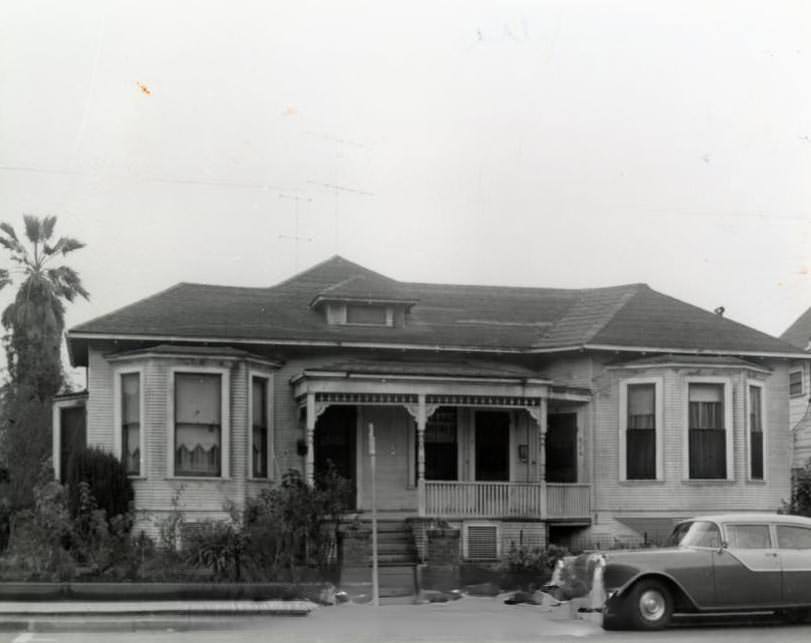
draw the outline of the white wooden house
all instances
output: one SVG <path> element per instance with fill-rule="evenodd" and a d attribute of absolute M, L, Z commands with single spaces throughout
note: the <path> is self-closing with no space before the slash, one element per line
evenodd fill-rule
<path fill-rule="evenodd" d="M 401 283 L 336 256 L 270 288 L 240 288 L 184 283 L 69 330 L 68 343 L 73 365 L 87 367 L 87 394 L 56 402 L 54 448 L 57 476 L 72 412 L 85 405 L 87 442 L 111 450 L 128 463 L 144 528 L 171 508 L 171 500 L 182 485 L 181 502 L 188 520 L 222 516 L 225 501 L 240 504 L 296 467 L 311 481 L 330 461 L 354 484 L 353 509 L 363 519 L 371 508 L 368 425 L 374 425 L 378 456 L 377 498 L 385 518 L 441 518 L 462 528 L 464 558 L 497 558 L 511 542 L 535 544 L 578 538 L 609 545 L 615 540 L 659 539 L 676 518 L 700 512 L 775 510 L 789 493 L 792 436 L 789 415 L 789 382 L 796 364 L 805 369 L 811 356 L 788 343 L 660 293 L 643 284 L 578 290 Z"/>

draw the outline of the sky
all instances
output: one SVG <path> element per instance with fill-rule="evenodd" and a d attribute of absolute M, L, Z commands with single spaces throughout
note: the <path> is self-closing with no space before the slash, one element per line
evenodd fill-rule
<path fill-rule="evenodd" d="M 423 1 L 326 2 L 7 0 L 0 4 L 0 219 L 22 228 L 22 214 L 58 215 L 57 233 L 78 237 L 88 245 L 70 257 L 92 297 L 68 307 L 69 328 L 182 281 L 267 287 L 337 253 L 393 278 L 410 281 L 575 288 L 638 282 L 710 310 L 724 305 L 728 317 L 772 334 L 781 334 L 811 303 L 811 4 L 803 1 L 567 0 L 563 2 Z M 0 293 L 0 307 L 9 303 L 12 288 Z"/>

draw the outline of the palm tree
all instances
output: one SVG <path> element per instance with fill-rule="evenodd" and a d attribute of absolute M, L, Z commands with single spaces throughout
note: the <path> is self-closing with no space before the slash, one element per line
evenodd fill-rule
<path fill-rule="evenodd" d="M 2 500 L 14 510 L 32 506 L 34 499 L 33 490 L 42 465 L 51 451 L 51 402 L 64 382 L 60 353 L 62 335 L 64 328 L 65 301 L 71 302 L 78 296 L 89 297 L 76 272 L 68 266 L 54 264 L 57 259 L 83 247 L 82 243 L 70 237 L 62 237 L 52 243 L 56 217 L 24 216 L 25 236 L 30 243 L 30 248 L 23 244 L 9 223 L 0 223 L 0 243 L 9 253 L 13 268 L 9 270 L 0 268 L 0 289 L 10 285 L 13 277 L 19 278 L 19 286 L 13 301 L 4 311 L 0 320 L 7 333 L 4 338 L 10 379 L 3 385 L 0 403 L 0 464 L 8 471 L 8 486 Z"/>
<path fill-rule="evenodd" d="M 24 215 L 25 236 L 32 246 L 28 249 L 19 239 L 13 227 L 7 223 L 0 223 L 0 244 L 9 251 L 11 261 L 16 265 L 12 270 L 0 269 L 0 290 L 11 284 L 13 275 L 19 275 L 21 281 L 14 300 L 2 313 L 2 324 L 8 333 L 7 344 L 8 365 L 11 388 L 26 388 L 28 395 L 36 395 L 40 401 L 45 401 L 57 393 L 63 382 L 60 353 L 65 311 L 64 301 L 71 302 L 78 296 L 88 299 L 89 295 L 81 283 L 78 273 L 66 265 L 53 266 L 55 260 L 83 247 L 84 243 L 69 237 L 62 237 L 51 243 L 57 218 L 53 216 L 40 217 Z"/>

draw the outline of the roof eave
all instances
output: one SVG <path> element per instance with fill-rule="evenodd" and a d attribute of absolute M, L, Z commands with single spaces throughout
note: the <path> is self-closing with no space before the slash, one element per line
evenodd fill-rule
<path fill-rule="evenodd" d="M 787 359 L 802 359 L 811 360 L 811 353 L 800 352 L 760 351 L 733 349 L 706 349 L 642 346 L 637 346 L 602 344 L 585 344 L 581 347 L 585 350 L 606 351 L 638 352 L 647 353 L 672 353 L 679 354 L 714 355 L 763 357 Z"/>

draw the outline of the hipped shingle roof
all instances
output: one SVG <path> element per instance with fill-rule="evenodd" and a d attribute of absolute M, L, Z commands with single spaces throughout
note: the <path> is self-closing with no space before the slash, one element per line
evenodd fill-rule
<path fill-rule="evenodd" d="M 236 343 L 334 343 L 527 352 L 543 350 L 558 350 L 593 346 L 658 349 L 671 351 L 788 354 L 798 352 L 793 346 L 776 338 L 655 291 L 642 283 L 601 288 L 569 289 L 432 284 L 395 281 L 341 257 L 336 256 L 270 288 L 248 288 L 182 283 L 111 313 L 76 326 L 68 334 L 76 349 L 93 337 L 136 337 L 180 341 L 230 341 Z M 414 303 L 402 328 L 327 324 L 324 313 L 310 305 L 322 292 L 336 298 L 381 298 Z"/>

